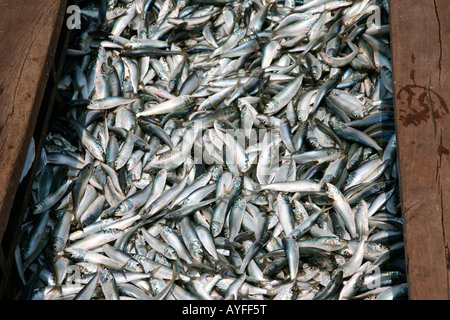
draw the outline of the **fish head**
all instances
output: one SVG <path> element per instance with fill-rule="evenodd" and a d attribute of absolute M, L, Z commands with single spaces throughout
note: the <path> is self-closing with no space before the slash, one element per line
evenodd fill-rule
<path fill-rule="evenodd" d="M 269 203 L 268 199 L 267 198 L 264 194 L 257 194 L 252 198 L 252 202 L 257 204 L 260 205 L 268 205 Z"/>
<path fill-rule="evenodd" d="M 128 199 L 126 199 L 120 203 L 117 207 L 115 211 L 115 216 L 120 216 L 125 214 L 133 209 L 133 203 Z"/>
<path fill-rule="evenodd" d="M 270 124 L 270 121 L 267 115 L 256 114 L 258 115 L 256 116 L 258 120 L 262 125 L 267 126 Z"/>
<path fill-rule="evenodd" d="M 132 270 L 134 272 L 144 272 L 144 268 L 143 267 L 140 263 L 140 262 L 134 259 L 130 259 L 126 264 L 126 269 L 128 270 Z"/>
<path fill-rule="evenodd" d="M 222 174 L 223 172 L 223 166 L 220 164 L 215 164 L 211 169 L 211 180 L 213 181 L 217 181 Z"/>
<path fill-rule="evenodd" d="M 312 136 L 307 138 L 308 143 L 314 148 L 318 149 L 322 147 L 321 146 L 318 139 L 315 137 Z"/>
<path fill-rule="evenodd" d="M 168 88 L 168 92 L 172 93 L 174 92 L 177 85 L 177 81 L 173 79 L 170 79 L 168 83 L 167 90 Z"/>
<path fill-rule="evenodd" d="M 364 117 L 365 115 L 363 110 L 359 109 L 356 109 L 351 112 L 351 113 L 354 118 L 359 119 L 365 118 Z"/>
<path fill-rule="evenodd" d="M 78 248 L 65 248 L 64 251 L 65 256 L 74 261 L 83 261 L 84 256 L 86 255 L 86 251 L 84 249 Z"/>
<path fill-rule="evenodd" d="M 168 258 L 173 260 L 177 260 L 178 259 L 178 255 L 176 251 L 173 247 L 169 246 L 166 246 L 164 249 L 164 255 Z"/>
<path fill-rule="evenodd" d="M 212 236 L 214 237 L 218 236 L 222 229 L 222 225 L 221 223 L 217 221 L 213 221 L 211 224 L 211 228 L 210 226 Z"/>
<path fill-rule="evenodd" d="M 196 261 L 201 262 L 203 258 L 203 249 L 201 248 L 201 244 L 197 241 L 193 241 L 190 245 L 190 252 L 191 252 L 193 257 Z"/>
<path fill-rule="evenodd" d="M 108 281 L 113 279 L 113 276 L 109 269 L 105 266 L 102 265 L 98 270 L 98 274 L 100 283 L 104 283 Z"/>
<path fill-rule="evenodd" d="M 332 59 L 332 57 L 328 54 L 324 52 L 319 52 L 319 54 L 323 61 L 327 62 L 325 63 L 330 63 Z"/>
<path fill-rule="evenodd" d="M 345 247 L 347 248 L 342 248 L 344 249 L 339 250 L 339 254 L 346 258 L 352 257 L 354 252 L 353 251 L 350 247 Z"/>
<path fill-rule="evenodd" d="M 328 148 L 327 153 L 328 156 L 336 156 L 341 154 L 341 150 L 340 149 L 332 148 Z"/>
<path fill-rule="evenodd" d="M 80 176 L 81 178 L 85 178 L 89 177 L 92 173 L 94 169 L 94 164 L 92 163 L 87 163 L 80 172 Z"/>
<path fill-rule="evenodd" d="M 32 211 L 38 213 L 42 212 L 44 209 L 44 208 L 46 205 L 45 201 L 40 201 L 36 203 L 32 206 Z"/>
<path fill-rule="evenodd" d="M 309 111 L 307 110 L 301 109 L 297 111 L 298 120 L 304 122 L 306 122 L 307 121 L 309 116 Z"/>
<path fill-rule="evenodd" d="M 102 146 L 98 143 L 95 143 L 90 145 L 89 150 L 95 158 L 103 162 L 105 162 L 106 156 L 105 151 L 104 151 Z"/>
<path fill-rule="evenodd" d="M 240 172 L 247 172 L 250 168 L 251 164 L 248 158 L 245 158 L 238 166 Z"/>
<path fill-rule="evenodd" d="M 355 212 L 359 211 L 366 210 L 368 207 L 367 203 L 363 200 L 361 200 L 355 207 Z"/>
<path fill-rule="evenodd" d="M 356 276 L 355 283 L 356 281 L 357 287 L 361 287 L 364 283 L 365 277 L 366 276 L 364 272 L 362 272 L 357 275 Z"/>
<path fill-rule="evenodd" d="M 269 101 L 264 108 L 264 113 L 273 113 L 277 111 L 279 105 L 279 101 L 274 99 L 273 99 Z"/>
<path fill-rule="evenodd" d="M 311 68 L 311 72 L 313 77 L 315 81 L 317 81 L 321 78 L 322 72 L 320 68 L 316 66 L 312 66 Z"/>
<path fill-rule="evenodd" d="M 65 241 L 60 237 L 53 237 L 53 239 L 51 247 L 52 252 L 59 256 L 63 254 L 63 250 L 65 245 Z"/>
<path fill-rule="evenodd" d="M 119 169 L 125 165 L 125 162 L 123 158 L 119 156 L 114 162 L 114 167 L 117 171 Z"/>
<path fill-rule="evenodd" d="M 339 193 L 340 193 L 337 187 L 336 187 L 330 183 L 326 182 L 325 184 L 325 188 L 326 194 L 329 198 L 333 199 L 337 199 L 339 197 Z"/>
<path fill-rule="evenodd" d="M 341 129 L 345 128 L 345 124 L 341 121 L 335 118 L 331 118 L 328 123 L 334 130 L 343 130 Z"/>
<path fill-rule="evenodd" d="M 387 253 L 389 250 L 390 249 L 386 246 L 380 243 L 372 242 L 370 242 L 366 244 L 370 250 L 371 251 L 376 253 L 379 254 Z"/>

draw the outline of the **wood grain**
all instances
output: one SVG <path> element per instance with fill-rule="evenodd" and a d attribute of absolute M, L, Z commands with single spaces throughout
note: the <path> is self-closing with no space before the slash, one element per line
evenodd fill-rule
<path fill-rule="evenodd" d="M 0 171 L 0 244 L 11 213 L 10 212 L 18 186 L 28 148 L 36 123 L 37 116 L 51 68 L 59 34 L 65 14 L 66 0 L 36 0 L 32 1 L 22 0 L 0 0 L 0 162 L 2 167 Z"/>
<path fill-rule="evenodd" d="M 410 299 L 439 299 L 446 300 L 450 298 L 449 261 L 448 251 L 450 235 L 450 89 L 448 64 L 450 44 L 450 0 L 422 0 L 416 1 L 396 0 L 390 2 L 390 16 L 395 98 L 396 126 L 398 141 L 398 153 L 405 241 Z"/>

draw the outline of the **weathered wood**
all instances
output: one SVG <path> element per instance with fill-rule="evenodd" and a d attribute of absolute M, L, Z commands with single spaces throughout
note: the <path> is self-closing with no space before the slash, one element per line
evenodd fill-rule
<path fill-rule="evenodd" d="M 36 124 L 36 120 L 52 65 L 55 51 L 65 12 L 66 0 L 36 0 L 32 1 L 22 0 L 0 0 L 0 152 L 0 162 L 2 166 L 0 173 L 0 243 L 9 220 L 10 212 L 18 186 L 29 144 Z"/>
<path fill-rule="evenodd" d="M 448 62 L 450 45 L 450 0 L 422 0 L 418 1 L 402 0 L 390 1 L 391 37 L 392 43 L 396 120 L 403 218 L 410 299 L 450 299 L 449 262 L 448 250 L 450 237 L 450 99 L 449 66 Z"/>

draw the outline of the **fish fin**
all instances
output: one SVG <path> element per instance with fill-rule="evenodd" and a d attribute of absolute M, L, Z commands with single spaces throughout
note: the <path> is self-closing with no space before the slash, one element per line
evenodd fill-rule
<path fill-rule="evenodd" d="M 60 285 L 57 285 L 53 286 L 53 288 L 49 290 L 48 295 L 56 294 L 57 293 L 62 294 L 62 286 Z"/>
<path fill-rule="evenodd" d="M 126 275 L 126 270 L 127 272 L 126 265 L 125 265 L 123 266 L 122 266 L 119 272 L 123 275 L 125 279 L 127 278 Z"/>
<path fill-rule="evenodd" d="M 258 47 L 260 47 L 260 43 L 264 43 L 265 41 L 261 39 L 261 38 L 257 33 L 256 31 L 252 29 L 247 29 L 251 31 L 251 32 L 256 38 L 258 45 Z"/>
<path fill-rule="evenodd" d="M 324 214 L 328 214 L 328 211 L 334 207 L 332 206 L 328 206 L 330 207 L 326 207 L 321 210 L 322 213 Z"/>
<path fill-rule="evenodd" d="M 96 39 L 101 40 L 106 40 L 111 38 L 108 38 L 112 35 L 111 33 L 103 30 L 95 30 L 88 32 L 88 35 L 91 36 Z"/>
<path fill-rule="evenodd" d="M 169 283 L 165 288 L 161 290 L 161 292 L 157 294 L 154 298 L 156 300 L 163 300 L 171 290 L 174 284 L 176 279 L 179 278 L 179 271 L 177 266 L 173 265 L 173 276 Z"/>
<path fill-rule="evenodd" d="M 162 266 L 159 266 L 154 269 L 148 272 L 149 273 L 151 274 L 152 278 L 153 278 L 156 273 L 161 267 Z"/>
<path fill-rule="evenodd" d="M 384 157 L 384 150 L 381 148 L 377 148 L 376 151 L 380 159 L 383 159 Z"/>
<path fill-rule="evenodd" d="M 79 220 L 78 222 L 77 220 L 76 225 L 77 230 L 84 230 L 85 226 L 86 225 L 82 224 Z"/>
<path fill-rule="evenodd" d="M 362 238 L 366 237 L 366 241 L 367 239 L 371 233 L 372 233 L 374 229 L 376 229 L 375 225 L 374 227 L 373 225 L 368 231 L 361 236 L 361 238 Z"/>

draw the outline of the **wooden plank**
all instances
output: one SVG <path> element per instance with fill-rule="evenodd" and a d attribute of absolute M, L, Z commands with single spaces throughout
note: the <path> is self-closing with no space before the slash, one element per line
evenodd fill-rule
<path fill-rule="evenodd" d="M 403 0 L 390 1 L 391 37 L 392 43 L 396 120 L 403 218 L 410 299 L 450 299 L 449 263 L 450 217 L 450 89 L 448 60 L 450 51 L 450 0 L 421 0 L 417 1 Z"/>
<path fill-rule="evenodd" d="M 60 0 L 0 0 L 0 7 L 0 79 L 0 162 L 3 166 L 0 172 L 0 244 L 9 219 L 10 212 L 18 185 L 27 151 L 36 123 L 37 116 L 51 68 L 58 39 L 65 13 L 66 0 Z"/>
<path fill-rule="evenodd" d="M 21 227 L 31 195 L 33 182 L 35 178 L 37 170 L 39 166 L 39 161 L 35 161 L 32 165 L 29 172 L 17 188 L 16 196 L 11 211 L 15 213 L 9 216 L 8 224 L 5 230 L 0 248 L 5 256 L 4 272 L 4 278 L 0 277 L 0 300 L 8 293 L 8 289 L 12 289 L 17 288 L 16 284 L 21 282 L 15 269 L 15 249 L 19 240 L 21 232 Z M 37 118 L 35 129 L 33 136 L 35 140 L 36 148 L 36 153 L 39 155 L 43 146 L 54 102 L 57 92 L 56 79 L 50 75 L 47 84 Z M 54 75 L 56 66 L 52 66 L 51 71 Z"/>

